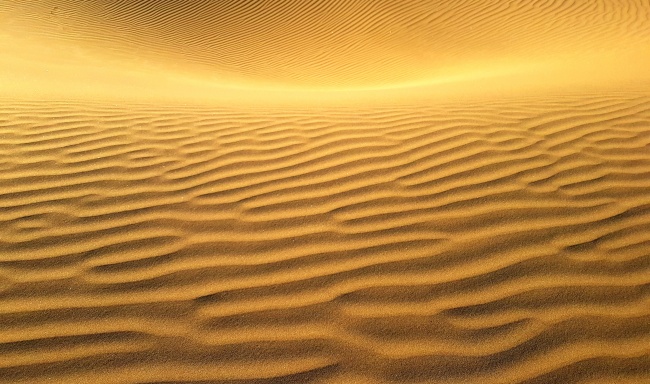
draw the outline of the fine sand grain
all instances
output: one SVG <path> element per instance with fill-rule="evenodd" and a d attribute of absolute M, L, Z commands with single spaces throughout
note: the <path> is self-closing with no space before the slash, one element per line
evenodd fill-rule
<path fill-rule="evenodd" d="M 7 0 L 0 7 L 0 103 L 0 383 L 317 383 L 649 383 L 650 374 L 650 5 L 645 0 L 543 1 L 269 1 Z"/>

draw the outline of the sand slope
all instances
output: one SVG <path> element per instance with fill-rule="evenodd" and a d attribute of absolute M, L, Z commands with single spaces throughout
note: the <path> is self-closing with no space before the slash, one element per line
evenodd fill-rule
<path fill-rule="evenodd" d="M 26 55 L 25 60 L 11 69 L 21 73 L 39 57 L 49 63 L 38 89 L 60 77 L 73 77 L 56 86 L 69 92 L 89 81 L 100 84 L 105 76 L 118 82 L 123 96 L 133 92 L 129 84 L 156 73 L 142 88 L 158 87 L 160 82 L 189 77 L 202 86 L 209 84 L 260 89 L 346 89 L 418 86 L 520 73 L 536 77 L 535 85 L 566 81 L 589 73 L 589 83 L 608 82 L 613 78 L 630 77 L 629 70 L 650 65 L 650 13 L 645 0 L 553 1 L 525 1 L 461 0 L 396 2 L 344 0 L 334 1 L 293 0 L 251 1 L 142 1 L 138 0 L 100 1 L 45 0 L 30 2 L 13 0 L 0 4 L 0 28 L 20 49 L 11 56 Z M 632 79 L 650 79 L 646 71 L 633 70 Z M 82 81 L 79 75 L 90 71 L 89 67 L 98 69 Z M 61 69 L 73 69 L 72 74 Z"/>
<path fill-rule="evenodd" d="M 464 383 L 644 383 L 650 381 L 650 36 L 650 5 L 642 0 L 557 1 L 260 1 L 10 0 L 0 2 L 0 229 L 0 383 Z"/>
<path fill-rule="evenodd" d="M 264 378 L 274 382 L 343 382 L 355 377 L 364 382 L 567 382 L 579 378 L 634 378 L 650 370 L 650 237 L 650 97 L 634 95 L 594 96 L 411 108 L 352 110 L 163 109 L 144 105 L 5 103 L 0 112 L 3 161 L 0 176 L 2 281 L 0 378 L 5 382 L 102 381 L 107 373 L 114 382 L 232 382 Z"/>

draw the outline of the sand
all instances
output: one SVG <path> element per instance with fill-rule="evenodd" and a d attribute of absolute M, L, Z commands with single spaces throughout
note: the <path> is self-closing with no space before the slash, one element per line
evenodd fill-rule
<path fill-rule="evenodd" d="M 650 5 L 643 0 L 545 1 L 231 1 L 8 1 L 0 3 L 0 238 L 0 383 L 650 383 Z"/>

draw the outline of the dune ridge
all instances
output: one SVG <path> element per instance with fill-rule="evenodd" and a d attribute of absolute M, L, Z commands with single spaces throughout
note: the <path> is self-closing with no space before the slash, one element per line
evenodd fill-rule
<path fill-rule="evenodd" d="M 637 94 L 614 93 L 410 107 L 347 109 L 161 107 L 157 104 L 111 105 L 89 102 L 14 102 L 0 105 L 0 256 L 0 382 L 229 383 L 258 382 L 351 382 L 532 383 L 625 380 L 642 383 L 650 369 L 650 258 L 650 176 L 650 97 Z"/>

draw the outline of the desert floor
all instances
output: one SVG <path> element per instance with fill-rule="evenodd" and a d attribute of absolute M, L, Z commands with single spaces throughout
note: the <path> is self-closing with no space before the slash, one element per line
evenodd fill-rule
<path fill-rule="evenodd" d="M 267 1 L 4 0 L 0 4 L 0 383 L 315 383 L 385 384 L 411 383 L 650 383 L 650 4 L 645 0 L 447 0 L 439 1 L 273 0 Z"/>

